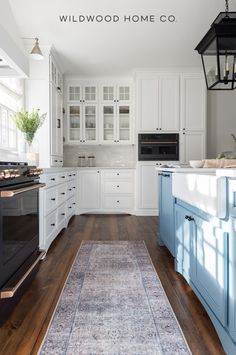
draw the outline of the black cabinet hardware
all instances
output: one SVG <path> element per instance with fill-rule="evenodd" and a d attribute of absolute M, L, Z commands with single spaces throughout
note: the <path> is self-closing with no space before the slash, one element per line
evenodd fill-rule
<path fill-rule="evenodd" d="M 61 128 L 61 124 L 60 119 L 57 119 L 57 128 Z"/>
<path fill-rule="evenodd" d="M 194 218 L 191 216 L 186 215 L 185 218 L 186 220 L 190 221 L 194 221 Z"/>
<path fill-rule="evenodd" d="M 65 213 L 61 213 L 62 216 L 65 216 Z"/>
<path fill-rule="evenodd" d="M 65 195 L 65 192 L 62 192 L 61 195 Z"/>
<path fill-rule="evenodd" d="M 51 198 L 52 201 L 55 201 L 55 198 Z"/>
<path fill-rule="evenodd" d="M 52 223 L 51 226 L 55 226 L 55 223 Z"/>
<path fill-rule="evenodd" d="M 51 178 L 51 181 L 55 181 L 55 178 Z"/>

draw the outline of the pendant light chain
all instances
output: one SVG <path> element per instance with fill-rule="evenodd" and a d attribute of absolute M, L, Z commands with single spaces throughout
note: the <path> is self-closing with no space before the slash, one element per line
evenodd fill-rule
<path fill-rule="evenodd" d="M 227 15 L 229 11 L 229 0 L 225 0 L 225 11 Z"/>

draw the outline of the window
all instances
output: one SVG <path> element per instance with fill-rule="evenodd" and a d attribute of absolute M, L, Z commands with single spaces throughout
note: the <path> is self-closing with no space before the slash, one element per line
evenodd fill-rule
<path fill-rule="evenodd" d="M 17 129 L 12 118 L 12 117 L 17 110 L 23 107 L 23 81 L 19 79 L 13 78 L 8 78 L 4 79 L 0 79 L 0 149 L 2 149 L 17 152 L 18 150 L 18 142 L 19 134 Z"/>

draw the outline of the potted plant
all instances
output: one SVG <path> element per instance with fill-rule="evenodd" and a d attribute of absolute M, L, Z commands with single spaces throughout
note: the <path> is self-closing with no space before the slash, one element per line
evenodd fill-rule
<path fill-rule="evenodd" d="M 22 109 L 22 110 L 16 112 L 13 116 L 13 121 L 15 122 L 16 126 L 24 135 L 25 140 L 27 143 L 28 147 L 27 152 L 31 154 L 27 156 L 28 160 L 34 160 L 37 165 L 38 155 L 36 152 L 34 159 L 33 157 L 32 159 L 32 145 L 35 135 L 37 131 L 42 125 L 43 124 L 46 117 L 46 113 L 41 115 L 39 113 L 40 109 L 33 109 L 31 113 Z"/>

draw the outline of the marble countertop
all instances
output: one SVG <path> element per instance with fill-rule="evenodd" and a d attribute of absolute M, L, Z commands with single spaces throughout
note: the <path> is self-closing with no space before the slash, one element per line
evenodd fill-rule
<path fill-rule="evenodd" d="M 205 173 L 215 174 L 217 169 L 213 168 L 199 168 L 185 167 L 167 168 L 161 167 L 157 167 L 156 170 L 158 171 L 162 171 L 176 173 L 200 173 L 198 174 Z"/>
<path fill-rule="evenodd" d="M 75 166 L 77 167 L 59 167 L 43 168 L 43 172 L 46 173 L 51 173 L 49 172 L 55 173 L 53 172 L 68 171 L 87 170 L 107 169 L 109 170 L 124 169 L 136 169 L 136 167 L 134 166 L 103 166 L 85 167 L 81 167 Z"/>

